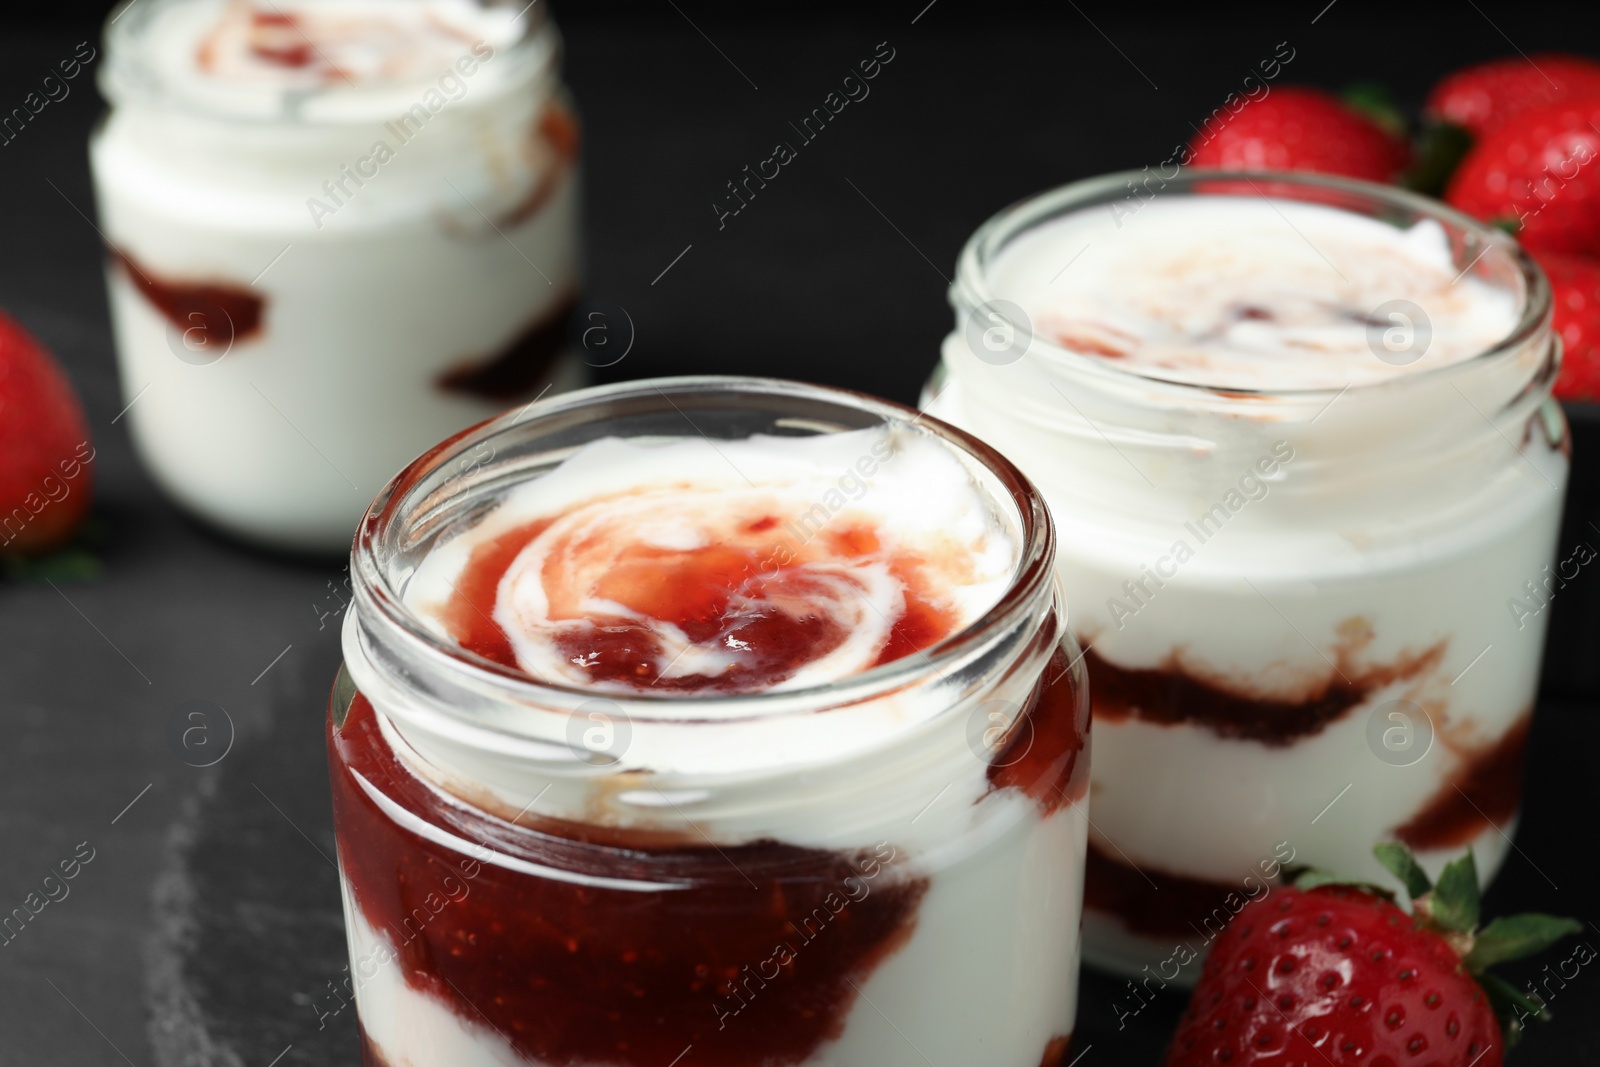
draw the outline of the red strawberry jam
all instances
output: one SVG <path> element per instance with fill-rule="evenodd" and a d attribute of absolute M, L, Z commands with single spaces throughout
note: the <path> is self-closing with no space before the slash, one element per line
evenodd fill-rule
<path fill-rule="evenodd" d="M 644 847 L 621 836 L 605 846 L 568 837 L 574 828 L 544 825 L 524 814 L 515 825 L 462 806 L 446 804 L 402 765 L 380 735 L 371 705 L 358 694 L 341 728 L 330 731 L 334 807 L 343 872 L 366 924 L 389 937 L 396 959 L 352 962 L 358 985 L 374 966 L 398 967 L 410 986 L 443 1002 L 468 1021 L 486 1022 L 527 1059 L 546 1064 L 590 1063 L 663 1067 L 693 1044 L 695 1063 L 704 1065 L 795 1064 L 839 1031 L 859 985 L 910 934 L 927 881 L 902 870 L 893 844 L 849 854 L 764 842 L 718 848 L 694 835 L 679 845 Z M 498 855 L 579 874 L 585 881 L 534 877 L 495 862 Z M 460 844 L 453 849 L 400 823 L 375 794 Z M 657 883 L 659 892 L 594 885 L 601 878 Z"/>
<path fill-rule="evenodd" d="M 951 634 L 958 621 L 951 610 L 935 602 L 918 557 L 887 552 L 872 528 L 857 524 L 829 530 L 798 549 L 776 516 L 761 514 L 742 523 L 741 538 L 677 550 L 639 543 L 604 547 L 568 540 L 549 549 L 540 574 L 552 620 L 561 624 L 553 638 L 566 662 L 580 667 L 589 683 L 615 683 L 667 691 L 753 692 L 780 684 L 808 664 L 837 650 L 851 635 L 850 614 L 861 612 L 864 593 L 849 574 L 850 565 L 877 560 L 902 588 L 901 605 L 878 652 L 863 667 L 881 665 L 922 651 Z M 522 666 L 495 612 L 503 578 L 521 553 L 557 521 L 540 518 L 477 544 L 440 615 L 460 647 L 508 667 Z M 675 628 L 696 645 L 726 650 L 730 664 L 720 674 L 668 673 L 674 657 L 659 641 L 661 624 Z M 570 588 L 571 559 L 605 551 L 609 565 L 582 589 Z M 583 606 L 591 598 L 622 606 L 629 615 L 591 617 Z"/>

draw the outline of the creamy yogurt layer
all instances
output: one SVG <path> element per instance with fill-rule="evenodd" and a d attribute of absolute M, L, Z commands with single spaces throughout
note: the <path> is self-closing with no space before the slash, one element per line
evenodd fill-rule
<path fill-rule="evenodd" d="M 1128 218 L 1097 209 L 1074 212 L 1029 231 L 1005 247 L 993 266 L 989 285 L 1027 311 L 1037 336 L 1156 378 L 1226 388 L 1260 390 L 1343 388 L 1470 359 L 1508 336 L 1518 319 L 1515 296 L 1456 267 L 1446 234 L 1437 222 L 1425 219 L 1407 228 L 1319 204 L 1254 196 L 1209 196 L 1196 200 L 1158 199 Z"/>

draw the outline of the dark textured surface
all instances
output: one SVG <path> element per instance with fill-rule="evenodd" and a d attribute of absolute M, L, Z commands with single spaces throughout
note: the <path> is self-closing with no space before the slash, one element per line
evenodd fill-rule
<path fill-rule="evenodd" d="M 291 562 L 242 550 L 197 528 L 160 497 L 128 450 L 108 331 L 83 145 L 102 104 L 82 78 L 0 153 L 0 199 L 7 207 L 0 301 L 58 352 L 84 396 L 95 435 L 100 574 L 89 580 L 0 584 L 0 912 L 17 905 L 84 840 L 96 851 L 62 901 L 48 905 L 0 954 L 0 1065 L 354 1065 L 354 1014 L 328 992 L 345 966 L 320 730 L 325 694 L 337 663 L 338 562 Z M 1286 39 L 1297 52 L 1283 78 L 1337 85 L 1357 77 L 1384 77 L 1408 103 L 1449 66 L 1513 50 L 1505 35 L 1528 52 L 1564 44 L 1561 28 L 1526 6 L 1454 4 L 1414 15 L 1358 0 L 1292 5 L 1173 15 L 1158 5 L 1081 4 L 1054 22 L 1009 22 L 996 5 L 940 0 L 911 26 L 925 0 L 832 18 L 794 7 L 755 22 L 712 5 L 681 5 L 715 47 L 666 4 L 558 8 L 568 30 L 570 76 L 585 122 L 591 292 L 627 308 L 638 330 L 635 348 L 610 376 L 706 371 L 783 374 L 912 399 L 950 322 L 944 282 L 964 237 L 995 208 L 1039 188 L 1101 171 L 1160 162 L 1257 61 Z M 1600 920 L 1600 897 L 1592 888 L 1599 616 L 1587 569 L 1555 602 L 1555 664 L 1533 731 L 1527 808 L 1513 855 L 1489 902 L 1491 914 L 1532 907 Z M 720 233 L 710 205 L 741 167 L 765 157 L 791 118 L 814 107 L 851 65 L 886 39 L 897 53 L 874 86 Z M 1155 1064 L 1182 1002 L 1173 991 L 1118 1023 L 1135 1002 L 1111 980 L 1088 976 L 1078 1021 L 1082 1064 Z M 1600 1062 L 1600 977 L 1587 968 L 1554 994 L 1558 1023 L 1529 1039 L 1514 1061 L 1530 1066 Z M 35 24 L 0 35 L 0 109 L 8 109 L 96 27 Z M 170 740 L 187 700 L 225 708 L 235 734 L 228 755 L 208 770 L 187 766 Z M 1600 519 L 1592 492 L 1571 511 L 1565 549 Z M 212 736 L 222 752 L 230 730 L 215 711 Z"/>

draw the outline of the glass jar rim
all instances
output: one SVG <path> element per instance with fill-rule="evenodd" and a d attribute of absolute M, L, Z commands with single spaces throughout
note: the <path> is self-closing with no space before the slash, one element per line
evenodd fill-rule
<path fill-rule="evenodd" d="M 1317 400 L 1350 391 L 1400 388 L 1515 356 L 1548 324 L 1553 310 L 1549 283 L 1535 260 L 1510 235 L 1469 216 L 1440 201 L 1402 188 L 1343 177 L 1303 172 L 1186 169 L 1171 178 L 1155 176 L 1161 187 L 1151 195 L 1196 195 L 1194 187 L 1201 183 L 1241 182 L 1275 186 L 1289 185 L 1365 198 L 1454 226 L 1476 238 L 1488 248 L 1497 246 L 1507 254 L 1524 284 L 1518 322 L 1504 338 L 1471 357 L 1387 378 L 1335 387 L 1259 389 L 1243 385 L 1222 385 L 1173 379 L 1074 351 L 1036 334 L 1029 337 L 1028 357 L 1038 351 L 1041 357 L 1062 367 L 1113 382 L 1155 385 L 1186 395 L 1282 398 L 1286 400 Z M 1146 170 L 1117 172 L 1075 181 L 1016 201 L 988 218 L 970 237 L 959 254 L 955 279 L 950 288 L 950 301 L 963 316 L 995 298 L 986 272 L 1000 250 L 1021 234 L 1068 213 L 1109 203 L 1108 193 L 1124 194 L 1136 185 L 1146 185 L 1153 176 Z"/>
<path fill-rule="evenodd" d="M 496 416 L 443 441 L 404 468 L 379 492 L 356 531 L 351 558 L 356 608 L 346 626 L 354 630 L 374 622 L 406 652 L 510 701 L 546 711 L 571 711 L 589 701 L 602 700 L 634 722 L 685 725 L 709 721 L 731 724 L 860 703 L 913 685 L 975 658 L 1054 594 L 1055 529 L 1038 490 L 1007 458 L 975 437 L 915 409 L 850 390 L 771 378 L 706 375 L 635 380 L 574 391 Z M 994 477 L 1015 510 L 1020 542 L 1012 575 L 1001 597 L 985 615 L 928 648 L 842 679 L 796 689 L 720 695 L 624 694 L 537 680 L 524 673 L 470 653 L 430 629 L 404 604 L 404 589 L 396 584 L 383 561 L 413 529 L 414 494 L 437 472 L 510 430 L 582 424 L 582 413 L 607 404 L 636 405 L 665 402 L 694 424 L 681 404 L 694 394 L 710 397 L 768 397 L 776 401 L 810 401 L 879 418 L 882 423 L 913 426 L 943 441 Z M 451 706 L 438 710 L 452 721 L 447 733 L 484 731 L 525 741 L 527 737 Z"/>
<path fill-rule="evenodd" d="M 97 78 L 98 87 L 112 108 L 134 99 L 153 101 L 190 118 L 264 128 L 285 124 L 333 130 L 360 127 L 382 118 L 364 115 L 310 117 L 285 113 L 261 114 L 175 89 L 171 78 L 142 51 L 139 36 L 163 10 L 195 0 L 122 0 L 110 11 L 101 31 L 106 56 Z M 530 5 L 516 16 L 523 32 L 505 47 L 526 70 L 505 80 L 506 87 L 550 75 L 559 68 L 563 51 L 562 37 L 544 6 Z M 438 75 L 430 75 L 337 91 L 358 94 L 396 93 L 411 87 L 422 92 Z M 504 0 L 501 6 L 510 7 L 513 0 Z"/>

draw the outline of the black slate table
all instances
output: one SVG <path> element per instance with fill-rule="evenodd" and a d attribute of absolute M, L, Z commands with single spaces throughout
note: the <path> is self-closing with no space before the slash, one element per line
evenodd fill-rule
<path fill-rule="evenodd" d="M 823 3 L 751 16 L 731 4 L 567 4 L 555 10 L 569 38 L 569 77 L 584 117 L 590 294 L 628 309 L 637 337 L 628 357 L 601 377 L 718 372 L 784 375 L 913 400 L 952 318 L 943 294 L 961 241 L 994 209 L 1041 188 L 1108 170 L 1158 164 L 1264 56 L 1294 52 L 1280 79 L 1336 86 L 1357 78 L 1383 78 L 1412 107 L 1439 72 L 1487 56 L 1565 46 L 1572 29 L 1527 6 L 1481 0 L 1412 10 L 1358 0 L 1228 7 L 1082 2 L 1047 18 L 1000 3 L 912 0 L 867 10 Z M 240 548 L 189 520 L 162 497 L 130 451 L 112 359 L 84 142 L 103 105 L 84 78 L 0 151 L 0 200 L 5 212 L 0 301 L 63 359 L 87 404 L 97 447 L 94 521 L 81 539 L 92 566 L 0 581 L 0 915 L 21 904 L 63 860 L 80 862 L 68 890 L 0 946 L 0 1064 L 267 1067 L 355 1065 L 355 1014 L 334 996 L 345 962 L 322 742 L 325 697 L 338 660 L 342 560 L 289 560 Z M 1551 606 L 1555 634 L 1532 738 L 1526 811 L 1488 910 L 1543 909 L 1600 921 L 1600 893 L 1594 886 L 1599 613 L 1587 569 Z M 7 111 L 82 40 L 95 41 L 104 7 L 87 0 L 9 12 L 0 37 L 0 112 Z M 723 189 L 882 42 L 896 53 L 865 99 L 851 106 L 736 217 L 718 218 Z M 1182 998 L 1168 991 L 1135 1016 L 1119 1020 L 1120 981 L 1086 975 L 1077 1031 L 1082 1064 L 1156 1064 Z M 1531 1035 L 1515 1059 L 1526 1066 L 1600 1063 L 1600 973 L 1587 967 L 1555 990 L 1556 1023 Z M 1600 517 L 1591 479 L 1583 478 L 1570 503 L 1564 548 Z M 195 707 L 210 708 L 207 761 L 175 741 Z"/>

